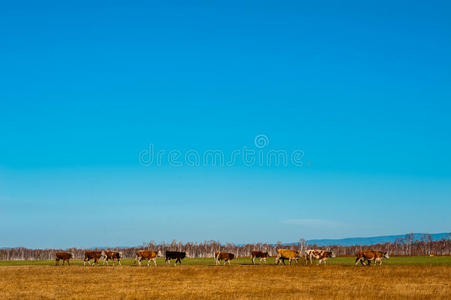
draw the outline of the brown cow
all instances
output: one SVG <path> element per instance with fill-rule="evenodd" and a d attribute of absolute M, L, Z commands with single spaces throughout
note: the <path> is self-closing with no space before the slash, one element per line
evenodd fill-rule
<path fill-rule="evenodd" d="M 335 258 L 336 256 L 334 252 L 317 249 L 313 249 L 311 250 L 307 250 L 305 255 L 306 263 L 307 265 L 309 261 L 311 266 L 312 263 L 313 265 L 313 259 L 317 259 L 318 261 L 318 265 L 320 265 L 323 261 L 325 265 L 328 258 Z"/>
<path fill-rule="evenodd" d="M 225 265 L 227 261 L 230 266 L 231 263 L 229 262 L 235 258 L 235 256 L 233 253 L 221 252 L 217 251 L 219 252 L 215 252 L 215 261 L 216 265 L 220 264 L 220 261 L 223 260 L 224 260 L 224 265 Z"/>
<path fill-rule="evenodd" d="M 58 265 L 60 260 L 62 260 L 62 265 L 64 265 L 64 262 L 67 262 L 68 265 L 70 265 L 69 260 L 74 258 L 74 254 L 73 253 L 65 252 L 57 252 L 55 253 L 56 259 L 56 265 Z"/>
<path fill-rule="evenodd" d="M 102 252 L 103 260 L 103 264 L 105 264 L 105 261 L 108 266 L 108 261 L 111 260 L 113 261 L 113 266 L 115 265 L 115 261 L 117 260 L 119 265 L 121 265 L 122 252 L 116 251 L 105 250 L 103 251 Z"/>
<path fill-rule="evenodd" d="M 268 252 L 257 251 L 253 251 L 252 250 L 251 255 L 252 264 L 255 264 L 255 258 L 259 258 L 260 260 L 260 264 L 263 260 L 264 261 L 266 265 L 266 260 L 269 255 L 268 256 Z"/>
<path fill-rule="evenodd" d="M 87 250 L 85 251 L 84 260 L 84 264 L 85 266 L 87 262 L 91 265 L 92 265 L 91 260 L 92 259 L 94 260 L 94 264 L 98 262 L 98 260 L 103 259 L 105 254 L 104 251 L 91 250 Z"/>
<path fill-rule="evenodd" d="M 141 261 L 144 260 L 148 260 L 147 266 L 149 266 L 151 261 L 153 261 L 155 266 L 157 265 L 156 260 L 156 258 L 161 256 L 161 251 L 144 250 L 140 250 L 136 252 L 136 256 L 135 261 L 137 261 L 140 267 L 141 265 Z"/>
<path fill-rule="evenodd" d="M 300 251 L 296 251 L 288 249 L 278 249 L 277 252 L 276 261 L 275 259 L 275 264 L 279 264 L 279 261 L 282 260 L 283 264 L 285 264 L 284 260 L 287 259 L 289 260 L 289 264 L 291 265 L 291 261 L 294 260 L 297 262 L 301 255 Z"/>
<path fill-rule="evenodd" d="M 372 250 L 365 250 L 357 252 L 356 254 L 355 265 L 356 265 L 360 262 L 364 266 L 366 261 L 368 266 L 371 264 L 371 261 L 374 261 L 375 265 L 377 265 L 378 261 L 380 266 L 382 263 L 382 259 L 384 258 L 389 259 L 389 256 L 387 252 L 376 251 Z"/>

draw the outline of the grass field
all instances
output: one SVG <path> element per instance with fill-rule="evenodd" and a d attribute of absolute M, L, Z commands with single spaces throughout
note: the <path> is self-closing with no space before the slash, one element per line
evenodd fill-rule
<path fill-rule="evenodd" d="M 72 265 L 55 267 L 53 261 L 0 261 L 0 298 L 44 298 L 71 298 L 76 299 L 99 298 L 167 298 L 171 299 L 234 298 L 316 299 L 321 298 L 333 299 L 368 298 L 422 298 L 451 299 L 451 257 L 395 257 L 385 260 L 381 267 L 353 267 L 353 257 L 341 257 L 330 260 L 327 266 L 305 266 L 298 264 L 290 266 L 273 266 L 269 260 L 267 265 L 250 265 L 250 260 L 245 258 L 236 259 L 231 266 L 214 266 L 214 259 L 185 259 L 182 266 L 166 266 L 161 259 L 157 267 L 136 267 L 131 259 L 124 260 L 123 266 L 105 266 L 83 267 L 81 261 L 74 261 Z"/>
<path fill-rule="evenodd" d="M 451 265 L 451 256 L 435 256 L 431 257 L 427 256 L 404 256 L 400 257 L 391 257 L 389 260 L 383 259 L 383 265 Z M 0 266 L 36 265 L 55 265 L 55 260 L 18 260 L 16 261 L 0 261 Z M 214 258 L 188 258 L 183 260 L 183 265 L 215 265 Z M 354 266 L 354 257 L 336 257 L 338 258 L 329 259 L 327 262 L 328 265 Z M 251 262 L 250 258 L 237 258 L 230 263 L 233 265 L 251 265 Z M 136 263 L 134 259 L 122 259 L 122 265 L 127 266 L 136 266 Z M 164 258 L 158 258 L 157 261 L 158 267 L 165 266 Z M 71 265 L 83 265 L 83 260 L 71 260 Z M 267 264 L 274 264 L 274 258 L 268 258 Z M 147 262 L 148 261 L 143 261 L 143 267 Z"/>

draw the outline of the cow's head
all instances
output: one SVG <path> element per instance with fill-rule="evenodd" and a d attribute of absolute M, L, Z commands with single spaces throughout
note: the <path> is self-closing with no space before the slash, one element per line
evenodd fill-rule
<path fill-rule="evenodd" d="M 330 252 L 330 256 L 331 258 L 335 258 L 336 256 L 335 252 Z"/>
<path fill-rule="evenodd" d="M 123 253 L 120 251 L 118 252 L 119 258 L 122 258 Z"/>
<path fill-rule="evenodd" d="M 71 259 L 74 259 L 75 256 L 74 253 L 70 253 L 71 255 Z"/>
<path fill-rule="evenodd" d="M 384 252 L 383 255 L 384 258 L 389 259 L 389 257 L 388 252 Z"/>
<path fill-rule="evenodd" d="M 157 256 L 158 257 L 162 257 L 163 256 L 161 251 L 159 250 L 158 249 Z"/>
<path fill-rule="evenodd" d="M 188 251 L 185 251 L 185 257 L 187 258 L 191 257 L 190 256 Z"/>
<path fill-rule="evenodd" d="M 101 253 L 101 257 L 106 258 L 107 255 L 106 254 L 105 250 L 102 250 Z"/>

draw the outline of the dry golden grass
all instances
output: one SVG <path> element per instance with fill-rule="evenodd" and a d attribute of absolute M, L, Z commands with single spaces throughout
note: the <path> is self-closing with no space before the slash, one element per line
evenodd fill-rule
<path fill-rule="evenodd" d="M 32 299 L 41 298 L 70 298 L 77 299 L 100 298 L 124 298 L 128 299 L 145 298 L 193 299 L 206 298 L 233 298 L 312 299 L 325 298 L 329 299 L 374 298 L 413 298 L 422 299 L 426 298 L 451 299 L 451 266 L 387 266 L 377 267 L 323 266 L 319 267 L 262 265 L 254 266 L 188 266 L 134 267 L 130 266 L 114 267 L 95 267 L 67 266 L 63 267 L 41 266 L 12 266 L 0 267 L 0 298 L 27 298 Z"/>

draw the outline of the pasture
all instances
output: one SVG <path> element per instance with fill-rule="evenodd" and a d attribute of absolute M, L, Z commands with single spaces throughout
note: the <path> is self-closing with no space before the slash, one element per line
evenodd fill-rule
<path fill-rule="evenodd" d="M 267 265 L 250 265 L 250 258 L 240 258 L 233 261 L 231 266 L 214 266 L 214 259 L 185 259 L 182 266 L 165 265 L 163 260 L 159 258 L 157 267 L 135 266 L 133 259 L 123 259 L 123 266 L 82 266 L 82 261 L 76 260 L 69 266 L 54 266 L 54 261 L 0 261 L 0 298 L 29 298 L 70 298 L 74 299 L 101 298 L 135 299 L 142 298 L 198 299 L 241 298 L 312 299 L 325 298 L 329 299 L 358 298 L 431 298 L 442 299 L 451 298 L 451 257 L 396 257 L 385 260 L 381 267 L 353 267 L 353 257 L 341 257 L 329 260 L 327 266 L 311 266 L 307 267 L 302 264 L 295 264 L 291 266 L 273 265 L 273 259 L 269 260 Z"/>

